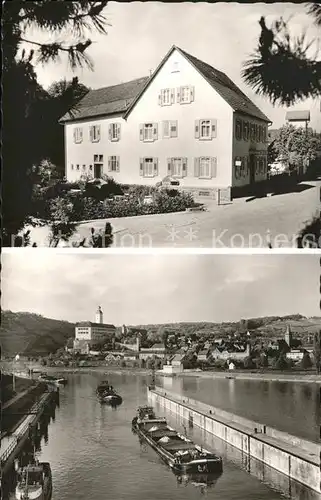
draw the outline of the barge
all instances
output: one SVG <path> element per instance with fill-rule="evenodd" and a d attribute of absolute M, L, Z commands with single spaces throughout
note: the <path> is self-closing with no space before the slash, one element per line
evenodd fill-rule
<path fill-rule="evenodd" d="M 52 495 L 52 481 L 51 468 L 49 462 L 40 462 L 36 461 L 20 468 L 17 471 L 17 483 L 14 494 L 10 496 L 10 500 L 50 500 Z"/>
<path fill-rule="evenodd" d="M 67 379 L 62 377 L 56 377 L 49 375 L 45 373 L 41 373 L 39 377 L 38 378 L 39 381 L 42 382 L 49 384 L 56 385 L 66 385 L 67 383 Z"/>
<path fill-rule="evenodd" d="M 178 475 L 203 474 L 213 474 L 220 475 L 222 472 L 222 458 L 198 445 L 191 440 L 168 425 L 165 418 L 156 416 L 152 407 L 145 406 L 138 408 L 137 415 L 132 421 L 132 429 L 139 437 L 142 442 L 147 442 L 160 456 L 167 465 Z"/>
<path fill-rule="evenodd" d="M 114 390 L 113 386 L 109 385 L 108 381 L 102 381 L 98 386 L 96 390 L 96 393 L 99 400 L 101 404 L 108 404 L 112 406 L 116 406 L 121 404 L 122 402 L 122 397 Z"/>

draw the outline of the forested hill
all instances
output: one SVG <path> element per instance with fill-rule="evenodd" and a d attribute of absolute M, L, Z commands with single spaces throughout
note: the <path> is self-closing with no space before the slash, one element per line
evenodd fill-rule
<path fill-rule="evenodd" d="M 20 312 L 2 311 L 1 317 L 0 338 L 3 355 L 14 355 L 18 353 L 28 355 L 45 355 L 56 350 L 60 347 L 64 346 L 68 338 L 74 337 L 74 324 L 64 321 L 46 318 L 40 315 L 26 312 Z"/>

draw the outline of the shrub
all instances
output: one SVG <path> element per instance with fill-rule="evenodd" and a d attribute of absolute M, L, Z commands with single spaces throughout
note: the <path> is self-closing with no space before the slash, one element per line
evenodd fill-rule
<path fill-rule="evenodd" d="M 313 364 L 310 357 L 309 353 L 306 351 L 305 351 L 301 360 L 299 364 L 300 368 L 304 369 L 308 369 L 312 367 Z"/>

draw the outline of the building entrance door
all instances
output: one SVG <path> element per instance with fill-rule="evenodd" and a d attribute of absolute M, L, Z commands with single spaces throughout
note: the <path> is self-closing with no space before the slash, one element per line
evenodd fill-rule
<path fill-rule="evenodd" d="M 94 178 L 97 179 L 101 178 L 102 177 L 103 169 L 103 164 L 101 163 L 94 163 Z"/>

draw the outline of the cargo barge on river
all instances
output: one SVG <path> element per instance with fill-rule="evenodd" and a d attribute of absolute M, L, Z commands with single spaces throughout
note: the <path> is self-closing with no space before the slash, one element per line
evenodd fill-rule
<path fill-rule="evenodd" d="M 185 436 L 180 434 L 168 425 L 165 418 L 156 416 L 152 407 L 145 406 L 138 408 L 137 415 L 132 421 L 132 429 L 138 435 L 141 440 L 146 442 L 157 452 L 167 465 L 169 465 L 175 473 L 182 474 L 222 474 L 222 458 L 198 445 Z"/>

